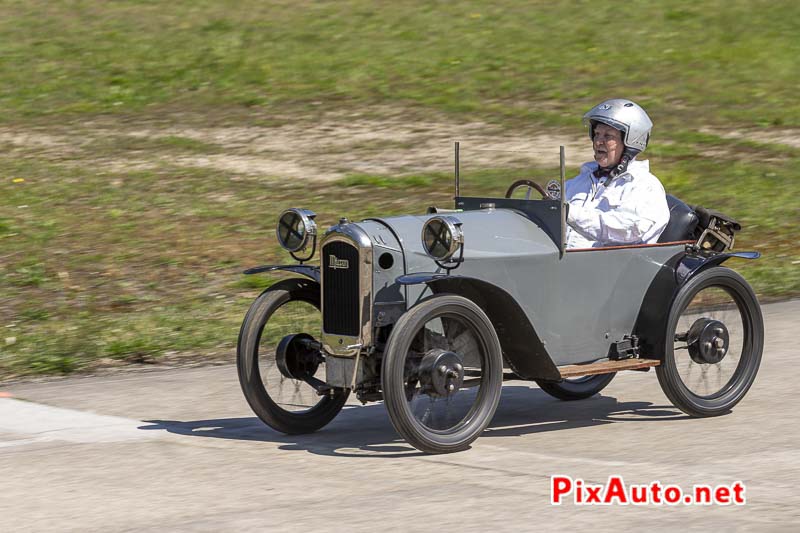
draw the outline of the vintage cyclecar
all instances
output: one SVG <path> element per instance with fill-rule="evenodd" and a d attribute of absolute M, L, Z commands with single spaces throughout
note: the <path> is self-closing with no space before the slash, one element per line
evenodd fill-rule
<path fill-rule="evenodd" d="M 240 382 L 248 403 L 261 420 L 280 432 L 295 434 L 315 431 L 334 419 L 352 392 L 364 403 L 383 400 L 396 431 L 417 449 L 434 454 L 465 450 L 490 423 L 498 404 L 504 379 L 531 380 L 552 396 L 566 401 L 587 398 L 604 389 L 619 370 L 655 371 L 662 389 L 676 407 L 694 417 L 725 414 L 744 397 L 755 378 L 763 350 L 763 319 L 752 287 L 737 273 L 720 265 L 732 257 L 756 259 L 759 253 L 731 251 L 739 224 L 721 213 L 686 204 L 668 195 L 671 219 L 658 244 L 565 250 L 566 207 L 558 195 L 564 184 L 564 154 L 561 150 L 561 179 L 542 186 L 526 179 L 512 184 L 504 198 L 460 196 L 456 144 L 455 204 L 452 209 L 429 208 L 425 214 L 365 219 L 354 223 L 343 218 L 320 237 L 320 265 L 309 265 L 319 240 L 313 211 L 289 208 L 278 217 L 277 238 L 299 263 L 252 268 L 246 274 L 282 270 L 299 275 L 270 285 L 251 305 L 240 331 L 237 360 Z"/>

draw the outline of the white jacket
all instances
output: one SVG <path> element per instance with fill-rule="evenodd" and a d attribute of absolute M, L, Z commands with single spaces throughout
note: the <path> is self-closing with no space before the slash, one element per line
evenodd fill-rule
<path fill-rule="evenodd" d="M 655 243 L 667 224 L 670 216 L 664 189 L 658 178 L 649 172 L 649 162 L 633 160 L 628 166 L 627 171 L 607 183 L 601 184 L 592 174 L 599 167 L 595 161 L 582 165 L 580 174 L 566 182 L 565 200 L 570 204 L 568 216 L 567 248 L 585 248 L 627 244 Z"/>

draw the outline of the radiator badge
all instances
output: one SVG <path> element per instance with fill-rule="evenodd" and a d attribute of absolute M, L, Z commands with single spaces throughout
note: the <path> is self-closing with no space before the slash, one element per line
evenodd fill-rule
<path fill-rule="evenodd" d="M 345 259 L 338 259 L 335 255 L 331 254 L 329 257 L 329 267 L 333 269 L 349 269 L 349 261 Z"/>
<path fill-rule="evenodd" d="M 549 197 L 554 200 L 559 200 L 561 197 L 561 187 L 559 182 L 555 180 L 550 180 L 546 185 L 546 191 Z"/>

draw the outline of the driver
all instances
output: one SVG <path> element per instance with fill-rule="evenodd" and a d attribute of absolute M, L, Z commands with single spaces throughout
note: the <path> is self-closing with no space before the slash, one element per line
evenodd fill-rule
<path fill-rule="evenodd" d="M 644 150 L 649 140 L 652 123 L 645 111 L 634 102 L 623 99 L 610 99 L 596 106 L 583 116 L 584 124 L 589 125 L 589 135 L 592 140 L 595 161 L 583 164 L 579 175 L 566 182 L 565 200 L 568 204 L 567 248 L 585 248 L 637 244 L 655 243 L 669 221 L 670 216 L 663 185 L 649 170 L 649 161 L 636 161 L 636 156 Z"/>

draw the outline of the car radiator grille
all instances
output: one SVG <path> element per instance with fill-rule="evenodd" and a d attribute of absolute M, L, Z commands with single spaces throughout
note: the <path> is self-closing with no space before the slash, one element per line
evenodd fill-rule
<path fill-rule="evenodd" d="M 359 300 L 360 296 L 359 275 L 360 269 L 358 248 L 339 240 L 324 245 L 322 252 L 323 319 L 323 328 L 326 333 L 357 337 L 360 333 L 360 317 Z"/>

